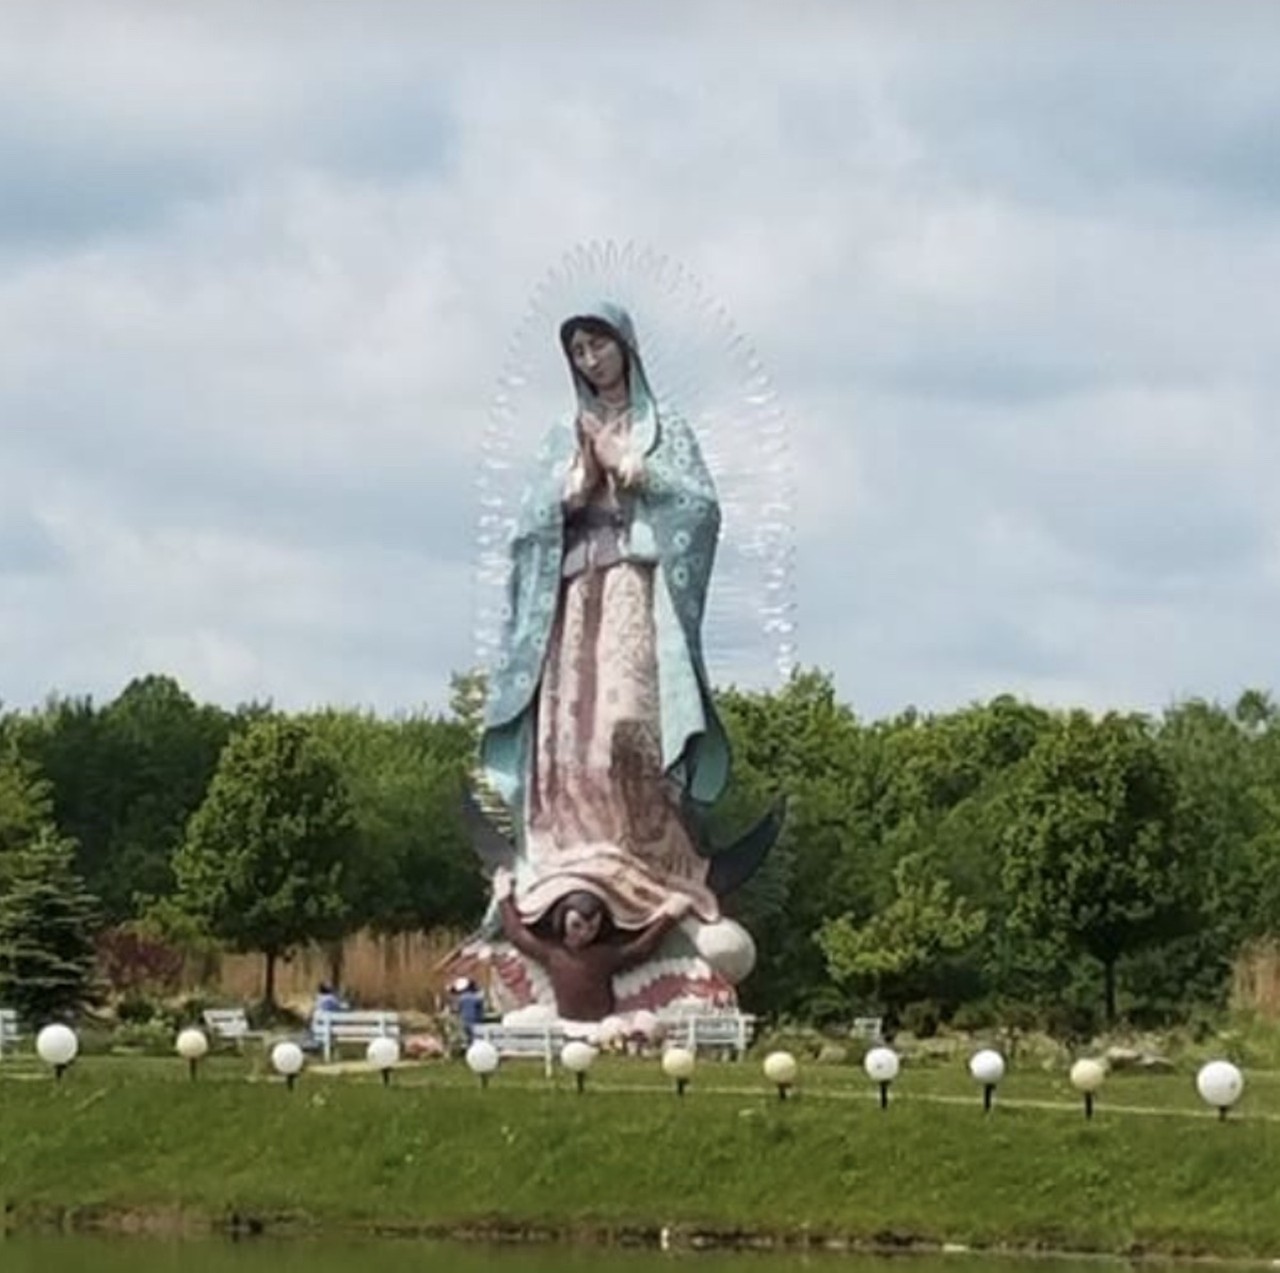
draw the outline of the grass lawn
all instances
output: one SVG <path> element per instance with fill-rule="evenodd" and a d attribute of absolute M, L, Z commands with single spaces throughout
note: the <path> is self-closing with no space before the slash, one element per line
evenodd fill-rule
<path fill-rule="evenodd" d="M 537 1063 L 506 1064 L 484 1091 L 458 1061 L 401 1067 L 389 1088 L 359 1067 L 338 1074 L 309 1070 L 291 1093 L 268 1074 L 262 1051 L 211 1058 L 194 1084 L 178 1059 L 85 1057 L 57 1085 L 27 1056 L 0 1062 L 0 1196 L 12 1224 L 175 1211 L 217 1224 L 234 1215 L 334 1229 L 530 1226 L 559 1232 L 669 1227 L 877 1240 L 1263 1256 L 1280 1256 L 1280 1074 L 1249 1071 L 1244 1099 L 1224 1124 L 1202 1107 L 1191 1072 L 1111 1077 L 1090 1123 L 1062 1074 L 1012 1068 L 989 1116 L 961 1063 L 904 1068 L 885 1112 L 859 1066 L 806 1066 L 793 1099 L 781 1102 L 761 1076 L 758 1058 L 740 1064 L 700 1062 L 688 1095 L 679 1100 L 655 1060 L 601 1059 L 580 1098 L 563 1073 L 548 1081 Z"/>

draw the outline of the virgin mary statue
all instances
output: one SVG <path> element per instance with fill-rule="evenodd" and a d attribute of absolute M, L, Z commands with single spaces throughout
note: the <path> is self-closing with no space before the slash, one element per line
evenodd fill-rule
<path fill-rule="evenodd" d="M 520 951 L 541 950 L 563 933 L 566 908 L 603 910 L 605 924 L 589 938 L 653 952 L 658 964 L 610 999 L 625 1007 L 661 1008 L 677 997 L 732 997 L 731 983 L 751 962 L 750 937 L 721 915 L 718 893 L 725 891 L 697 828 L 728 782 L 731 755 L 707 677 L 701 632 L 720 530 L 720 506 L 715 485 L 690 426 L 675 413 L 658 410 L 631 321 L 626 311 L 606 301 L 563 320 L 558 334 L 577 399 L 574 411 L 546 434 L 526 482 L 510 547 L 509 585 L 499 649 L 491 671 L 481 749 L 483 779 L 505 806 L 515 833 L 514 852 L 500 887 L 506 933 Z M 767 846 L 759 836 L 745 851 L 757 861 Z M 706 963 L 707 933 L 722 958 Z"/>

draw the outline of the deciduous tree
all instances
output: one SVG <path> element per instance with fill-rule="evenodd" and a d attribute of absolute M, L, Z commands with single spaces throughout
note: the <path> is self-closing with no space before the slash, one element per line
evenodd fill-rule
<path fill-rule="evenodd" d="M 185 840 L 175 859 L 179 904 L 218 937 L 239 949 L 262 952 L 266 962 L 264 1001 L 273 1006 L 277 958 L 301 942 L 336 938 L 346 929 L 351 911 L 346 886 L 355 841 L 356 819 L 338 761 L 304 722 L 269 716 L 257 721 L 225 747 L 205 800 L 190 820 Z"/>
<path fill-rule="evenodd" d="M 1184 930 L 1188 913 L 1188 882 L 1177 824 L 1178 790 L 1174 773 L 1154 741 L 1149 724 L 1144 717 L 1111 713 L 1098 720 L 1080 710 L 1063 717 L 1036 742 L 1011 802 L 1003 872 L 1012 925 L 1038 941 L 1065 941 L 1070 949 L 1092 956 L 1102 965 L 1104 1006 L 1109 1023 L 1116 1018 L 1116 969 L 1121 957 Z"/>

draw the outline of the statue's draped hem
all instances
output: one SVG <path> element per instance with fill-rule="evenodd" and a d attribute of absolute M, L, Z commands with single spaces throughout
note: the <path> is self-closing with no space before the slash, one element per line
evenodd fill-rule
<path fill-rule="evenodd" d="M 705 920 L 718 918 L 718 904 L 707 884 L 708 863 L 698 852 L 684 818 L 680 787 L 663 766 L 661 666 L 653 599 L 661 580 L 651 563 L 620 561 L 603 570 L 589 570 L 564 582 L 538 691 L 531 762 L 523 816 L 528 880 L 518 879 L 521 913 L 535 917 L 575 887 L 588 887 L 607 902 L 615 922 L 627 928 L 646 924 L 665 900 L 682 893 Z"/>

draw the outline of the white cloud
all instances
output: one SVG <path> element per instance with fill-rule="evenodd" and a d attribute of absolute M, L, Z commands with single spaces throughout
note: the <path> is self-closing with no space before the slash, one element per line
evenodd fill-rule
<path fill-rule="evenodd" d="M 1176 693 L 1222 693 L 1268 679 L 1280 526 L 1267 480 L 1277 464 L 1274 276 L 1280 245 L 1273 118 L 1277 54 L 1256 7 L 1216 7 L 1212 29 L 1189 13 L 1080 5 L 1032 28 L 1003 5 L 969 5 L 947 44 L 914 6 L 797 5 L 786 23 L 767 5 L 624 6 L 525 5 L 9 5 L 0 26 L 0 615 L 1 697 L 30 704 L 50 688 L 110 695 L 132 675 L 167 670 L 207 697 L 362 702 L 387 710 L 442 698 L 447 675 L 470 658 L 471 483 L 490 393 L 532 284 L 575 242 L 639 239 L 686 263 L 725 301 L 775 374 L 798 443 L 800 655 L 833 668 L 861 711 L 946 705 L 1006 689 L 1060 701 L 1160 705 Z"/>

